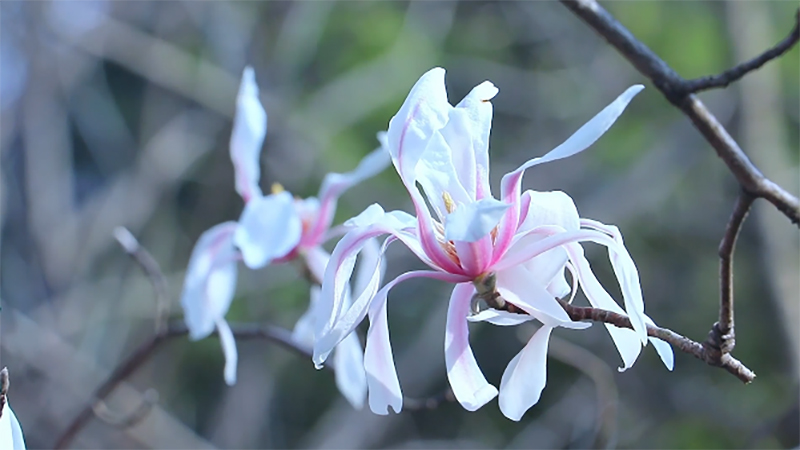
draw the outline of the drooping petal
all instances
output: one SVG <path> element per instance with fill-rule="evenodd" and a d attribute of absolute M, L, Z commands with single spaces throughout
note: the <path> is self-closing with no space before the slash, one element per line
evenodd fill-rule
<path fill-rule="evenodd" d="M 583 255 L 583 249 L 577 244 L 569 244 L 565 246 L 570 258 L 581 287 L 592 306 L 625 315 L 625 313 L 602 286 L 594 275 L 588 262 Z M 605 325 L 625 365 L 618 370 L 623 371 L 632 366 L 640 353 L 642 345 L 641 341 L 633 330 L 621 328 L 609 324 Z"/>
<path fill-rule="evenodd" d="M 471 298 L 475 291 L 473 286 L 468 283 L 461 283 L 455 286 L 449 302 L 445 337 L 445 356 L 448 380 L 456 398 L 463 407 L 469 411 L 475 411 L 497 396 L 498 390 L 486 381 L 475 359 L 470 346 L 468 337 L 469 333 L 467 319 L 469 315 Z"/>
<path fill-rule="evenodd" d="M 453 212 L 447 215 L 444 225 L 445 229 L 445 239 L 456 241 L 475 242 L 489 234 L 498 223 L 510 205 L 491 198 L 486 198 L 478 201 L 458 206 Z"/>
<path fill-rule="evenodd" d="M 300 240 L 302 228 L 302 224 L 296 212 L 292 195 L 284 191 L 279 193 L 252 199 L 245 207 L 234 235 L 234 244 L 240 249 L 245 265 L 252 269 L 259 269 L 270 263 L 274 259 L 279 258 L 287 254 L 296 247 Z"/>
<path fill-rule="evenodd" d="M 366 374 L 369 394 L 368 398 L 371 411 L 381 415 L 387 415 L 390 406 L 397 413 L 401 412 L 403 401 L 402 393 L 395 367 L 389 335 L 386 305 L 386 295 L 372 303 L 369 309 L 370 326 L 368 331 L 364 359 L 364 367 Z"/>
<path fill-rule="evenodd" d="M 358 295 L 367 289 L 376 272 L 379 279 L 382 278 L 385 271 L 385 262 L 382 257 L 382 252 L 381 247 L 378 243 L 377 239 L 372 238 L 366 241 L 360 254 L 360 260 L 357 267 L 352 288 L 353 295 Z"/>
<path fill-rule="evenodd" d="M 355 409 L 362 409 L 368 390 L 364 361 L 364 355 L 357 333 L 349 333 L 336 348 L 333 354 L 335 371 L 335 379 L 337 387 L 342 394 Z"/>
<path fill-rule="evenodd" d="M 219 319 L 216 324 L 218 331 L 225 361 L 224 374 L 225 383 L 230 386 L 236 384 L 237 374 L 238 354 L 234 336 L 227 322 L 223 319 Z"/>
<path fill-rule="evenodd" d="M 320 291 L 319 286 L 312 286 L 310 290 L 310 302 L 307 309 L 296 322 L 292 332 L 292 340 L 301 346 L 309 349 L 313 348 L 315 335 L 315 322 L 317 314 L 316 309 L 318 306 Z"/>
<path fill-rule="evenodd" d="M 629 88 L 584 125 L 564 142 L 557 147 L 541 157 L 534 158 L 524 163 L 514 171 L 507 174 L 501 179 L 501 199 L 512 205 L 503 220 L 508 226 L 501 226 L 497 241 L 503 243 L 512 238 L 508 234 L 513 224 L 517 224 L 520 209 L 519 204 L 521 185 L 521 180 L 525 170 L 539 164 L 565 158 L 581 152 L 590 146 L 606 132 L 621 114 L 633 98 L 637 94 L 645 87 L 641 85 L 634 85 Z"/>
<path fill-rule="evenodd" d="M 341 194 L 354 185 L 383 171 L 392 161 L 386 149 L 380 147 L 364 157 L 353 171 L 345 173 L 329 173 L 324 177 L 319 194 L 320 206 L 318 215 L 312 229 L 304 239 L 304 245 L 310 245 L 320 243 L 321 238 L 324 233 L 331 225 L 335 213 L 337 200 Z"/>
<path fill-rule="evenodd" d="M 0 448 L 11 450 L 25 450 L 26 448 L 25 442 L 21 427 L 9 403 L 6 403 L 2 409 L 2 417 L 0 417 Z"/>
<path fill-rule="evenodd" d="M 547 352 L 550 334 L 553 328 L 545 325 L 534 334 L 526 345 L 512 360 L 507 367 L 501 379 L 499 398 L 499 405 L 502 412 L 509 419 L 519 421 L 527 410 L 537 403 L 546 384 L 547 372 Z"/>
<path fill-rule="evenodd" d="M 316 282 L 321 284 L 330 256 L 322 247 L 318 246 L 308 248 L 305 252 L 305 262 L 312 276 Z"/>
<path fill-rule="evenodd" d="M 654 347 L 663 363 L 670 372 L 674 369 L 674 354 L 670 344 L 655 337 L 649 337 L 649 341 Z M 651 326 L 656 326 L 652 319 L 646 316 L 645 317 L 645 322 Z"/>
<path fill-rule="evenodd" d="M 236 285 L 237 269 L 236 262 L 239 255 L 233 245 L 233 234 L 238 224 L 232 221 L 217 225 L 203 233 L 196 244 L 189 261 L 181 297 L 181 304 L 183 308 L 190 339 L 195 340 L 202 339 L 213 332 L 217 320 L 224 317 L 227 312 L 234 295 Z"/>
<path fill-rule="evenodd" d="M 230 142 L 230 154 L 234 166 L 236 190 L 247 202 L 252 198 L 261 196 L 259 185 L 260 171 L 259 158 L 263 142 L 267 129 L 267 115 L 259 99 L 259 90 L 256 83 L 253 69 L 249 66 L 244 69 L 236 104 L 236 112 Z"/>

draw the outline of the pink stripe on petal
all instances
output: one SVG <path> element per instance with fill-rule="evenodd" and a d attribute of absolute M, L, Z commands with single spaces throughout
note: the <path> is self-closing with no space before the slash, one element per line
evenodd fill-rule
<path fill-rule="evenodd" d="M 370 409 L 376 414 L 387 415 L 389 406 L 397 413 L 401 412 L 403 400 L 402 393 L 399 383 L 394 362 L 388 328 L 386 304 L 386 296 L 372 304 L 369 311 L 370 323 L 364 356 L 364 368 L 366 373 L 369 396 L 368 395 Z"/>
<path fill-rule="evenodd" d="M 470 300 L 475 291 L 473 286 L 469 283 L 462 283 L 455 286 L 451 296 L 448 308 L 445 342 L 445 357 L 447 369 L 447 376 L 454 394 L 456 398 L 464 408 L 470 411 L 475 411 L 497 396 L 497 389 L 486 381 L 475 359 L 469 344 L 468 336 L 469 332 L 466 318 L 470 313 Z"/>

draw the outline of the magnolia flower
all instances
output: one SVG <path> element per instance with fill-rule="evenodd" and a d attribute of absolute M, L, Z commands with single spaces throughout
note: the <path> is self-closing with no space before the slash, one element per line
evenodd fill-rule
<path fill-rule="evenodd" d="M 521 179 L 526 168 L 573 155 L 593 144 L 614 122 L 643 86 L 632 86 L 553 151 L 528 161 L 502 179 L 499 200 L 492 197 L 488 179 L 488 146 L 492 114 L 491 100 L 499 91 L 489 80 L 475 87 L 456 107 L 448 104 L 443 69 L 435 67 L 420 78 L 391 122 L 384 143 L 415 207 L 416 217 L 400 211 L 385 212 L 376 203 L 348 223 L 354 227 L 337 243 L 326 270 L 320 298 L 320 317 L 313 360 L 320 367 L 336 344 L 346 337 L 367 314 L 370 321 L 364 358 L 371 410 L 386 415 L 390 406 L 396 413 L 402 409 L 402 396 L 394 364 L 386 319 L 387 291 L 403 280 L 424 277 L 455 283 L 449 302 L 445 340 L 445 356 L 448 379 L 456 398 L 468 411 L 476 410 L 498 395 L 498 390 L 485 379 L 469 346 L 467 321 L 487 321 L 496 325 L 514 325 L 535 319 L 543 324 L 522 350 L 511 360 L 500 381 L 499 406 L 506 416 L 516 421 L 538 400 L 546 381 L 546 354 L 549 337 L 554 327 L 587 328 L 589 323 L 572 322 L 557 300 L 577 290 L 564 277 L 567 269 L 594 306 L 630 316 L 633 330 L 607 327 L 627 369 L 632 365 L 648 339 L 645 325 L 652 321 L 645 315 L 638 273 L 616 227 L 580 219 L 571 198 L 563 192 L 521 192 Z M 432 269 L 403 273 L 380 288 L 379 263 L 375 266 L 369 287 L 347 308 L 346 287 L 356 256 L 366 240 L 388 234 L 380 253 L 393 241 L 399 240 Z M 597 281 L 580 245 L 584 240 L 606 246 L 624 298 L 624 311 Z M 672 368 L 672 350 L 667 343 L 651 339 L 667 367 Z M 491 308 L 477 312 L 481 300 Z"/>
<path fill-rule="evenodd" d="M 270 195 L 263 195 L 259 187 L 259 156 L 267 128 L 267 116 L 258 98 L 258 88 L 252 68 L 247 67 L 244 71 L 237 99 L 235 119 L 230 144 L 230 152 L 235 171 L 236 190 L 245 201 L 245 207 L 238 222 L 231 221 L 216 225 L 202 234 L 193 251 L 188 266 L 181 301 L 190 338 L 194 340 L 205 338 L 216 329 L 219 334 L 226 361 L 224 375 L 227 384 L 232 385 L 236 380 L 237 351 L 233 335 L 225 317 L 235 292 L 238 261 L 242 260 L 249 269 L 260 269 L 271 263 L 287 262 L 299 257 L 304 257 L 312 276 L 321 281 L 329 255 L 319 246 L 334 233 L 330 229 L 339 196 L 351 186 L 382 171 L 390 163 L 386 152 L 379 149 L 366 156 L 353 171 L 345 174 L 331 173 L 325 177 L 317 198 L 298 199 L 275 184 Z M 336 372 L 337 382 L 342 392 L 354 406 L 360 407 L 366 394 L 366 384 L 361 363 L 363 356 L 358 338 L 354 335 L 345 341 L 337 353 L 343 369 Z M 309 342 L 302 325 L 294 336 L 300 341 Z M 312 291 L 312 308 L 315 303 Z"/>
<path fill-rule="evenodd" d="M 25 450 L 26 447 L 21 427 L 16 417 L 9 404 L 5 403 L 0 411 L 0 449 L 17 450 Z"/>

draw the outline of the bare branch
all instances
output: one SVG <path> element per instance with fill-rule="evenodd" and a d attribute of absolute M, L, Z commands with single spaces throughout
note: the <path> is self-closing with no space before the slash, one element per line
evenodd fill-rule
<path fill-rule="evenodd" d="M 800 200 L 768 179 L 757 169 L 727 131 L 696 96 L 687 87 L 687 82 L 645 45 L 639 41 L 609 13 L 594 0 L 560 0 L 566 7 L 585 22 L 621 53 L 639 72 L 648 77 L 669 101 L 683 112 L 711 145 L 728 167 L 743 189 L 757 197 L 763 197 L 769 201 L 795 224 L 800 227 Z"/>
<path fill-rule="evenodd" d="M 737 239 L 743 223 L 755 199 L 752 195 L 743 190 L 739 196 L 719 248 L 720 266 L 720 296 L 719 329 L 724 336 L 730 334 L 730 339 L 733 340 L 734 330 L 733 291 L 733 255 Z M 732 350 L 732 342 L 728 351 Z"/>
<path fill-rule="evenodd" d="M 780 42 L 771 48 L 754 58 L 738 65 L 717 75 L 706 76 L 684 81 L 684 89 L 688 92 L 694 93 L 715 88 L 722 88 L 726 87 L 731 83 L 737 81 L 750 72 L 758 69 L 766 63 L 773 59 L 778 58 L 794 46 L 800 38 L 800 8 L 795 17 L 795 25 L 790 34 Z"/>
<path fill-rule="evenodd" d="M 647 330 L 648 336 L 655 337 L 669 343 L 674 347 L 699 359 L 711 365 L 723 368 L 744 382 L 749 384 L 755 378 L 755 374 L 740 362 L 728 354 L 708 350 L 706 345 L 697 342 L 683 336 L 669 329 L 648 325 Z M 565 301 L 559 300 L 562 306 L 573 321 L 589 320 L 597 322 L 609 323 L 620 328 L 633 328 L 628 316 L 597 308 L 573 306 Z"/>

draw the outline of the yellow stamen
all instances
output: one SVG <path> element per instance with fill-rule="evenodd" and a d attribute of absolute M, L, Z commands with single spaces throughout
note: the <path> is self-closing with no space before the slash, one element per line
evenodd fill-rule
<path fill-rule="evenodd" d="M 278 194 L 284 191 L 285 190 L 283 186 L 279 183 L 276 182 L 272 184 L 271 189 L 271 193 L 274 194 Z"/>
<path fill-rule="evenodd" d="M 448 192 L 444 191 L 442 194 L 442 196 L 447 213 L 451 213 L 455 210 L 456 206 L 455 203 L 452 198 Z"/>

